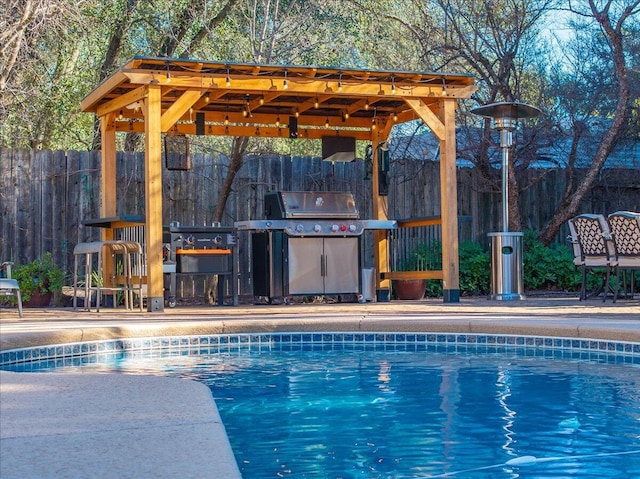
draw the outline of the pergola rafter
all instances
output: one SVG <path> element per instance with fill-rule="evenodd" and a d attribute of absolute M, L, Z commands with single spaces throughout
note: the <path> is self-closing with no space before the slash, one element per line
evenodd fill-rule
<path fill-rule="evenodd" d="M 162 178 L 161 135 L 170 131 L 189 135 L 248 136 L 317 139 L 330 135 L 347 136 L 372 143 L 376 163 L 378 143 L 386 141 L 394 124 L 420 119 L 430 128 L 441 142 L 443 269 L 445 300 L 456 301 L 458 288 L 457 196 L 455 170 L 455 110 L 458 99 L 467 98 L 476 90 L 473 75 L 349 69 L 336 68 L 225 63 L 180 59 L 135 57 L 107 79 L 82 100 L 82 111 L 95 113 L 101 120 L 103 169 L 102 196 L 102 216 L 115 216 L 115 131 L 145 133 L 145 172 L 149 310 L 162 310 Z M 383 272 L 388 271 L 388 248 L 385 232 L 375 232 L 378 288 L 389 289 L 389 279 L 384 279 Z M 375 219 L 386 219 L 386 197 L 379 195 L 377 171 L 374 167 L 372 180 L 373 212 Z"/>

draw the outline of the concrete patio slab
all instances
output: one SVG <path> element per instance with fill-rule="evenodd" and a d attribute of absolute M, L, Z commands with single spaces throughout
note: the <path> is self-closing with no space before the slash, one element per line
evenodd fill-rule
<path fill-rule="evenodd" d="M 222 423 L 208 388 L 197 382 L 172 378 L 110 374 L 61 374 L 49 373 L 35 374 L 0 371 L 0 448 L 1 452 L 0 475 L 3 479 L 116 477 L 121 478 L 158 478 L 163 477 L 202 478 L 205 471 L 216 471 L 216 477 L 239 478 L 240 474 Z"/>

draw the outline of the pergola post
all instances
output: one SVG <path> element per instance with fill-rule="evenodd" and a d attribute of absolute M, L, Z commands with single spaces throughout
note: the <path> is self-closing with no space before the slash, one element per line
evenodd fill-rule
<path fill-rule="evenodd" d="M 455 119 L 456 99 L 440 99 L 436 104 L 438 115 L 420 99 L 405 99 L 440 141 L 440 173 L 442 240 L 442 251 L 443 299 L 445 303 L 459 302 L 459 251 L 458 228 L 457 198 L 456 154 Z"/>
<path fill-rule="evenodd" d="M 374 246 L 374 263 L 376 266 L 376 293 L 377 301 L 388 302 L 390 299 L 391 279 L 382 278 L 381 272 L 385 272 L 390 270 L 389 252 L 389 242 L 386 230 L 373 230 Z M 374 219 L 384 220 L 388 220 L 388 205 L 387 196 L 381 196 L 379 189 L 379 146 L 382 142 L 377 139 L 377 135 L 374 135 L 372 142 L 372 162 L 373 166 L 372 171 L 372 214 Z"/>
<path fill-rule="evenodd" d="M 100 117 L 101 141 L 101 176 L 100 180 L 101 196 L 101 204 L 100 209 L 102 217 L 111 217 L 116 215 L 116 202 L 117 198 L 116 191 L 116 139 L 115 116 L 113 112 Z M 110 228 L 103 228 L 101 234 L 103 240 L 109 240 L 113 239 L 113 230 Z"/>
<path fill-rule="evenodd" d="M 147 269 L 147 311 L 152 312 L 159 312 L 164 311 L 164 289 L 162 247 L 162 176 L 161 123 L 161 88 L 157 85 L 149 85 L 146 98 L 144 102 L 145 132 L 145 214 Z"/>
<path fill-rule="evenodd" d="M 458 226 L 457 193 L 456 160 L 455 115 L 456 100 L 442 100 L 443 109 L 444 137 L 440 142 L 441 150 L 440 166 L 442 237 L 443 299 L 445 303 L 458 303 L 460 294 L 459 285 L 459 249 Z"/>

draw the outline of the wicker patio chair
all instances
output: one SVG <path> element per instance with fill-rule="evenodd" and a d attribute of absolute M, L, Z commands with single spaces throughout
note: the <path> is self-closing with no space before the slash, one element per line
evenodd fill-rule
<path fill-rule="evenodd" d="M 627 294 L 627 271 L 630 271 L 630 294 L 633 299 L 635 286 L 634 275 L 635 270 L 640 270 L 640 213 L 624 211 L 619 211 L 613 213 L 608 216 L 608 221 L 613 242 L 614 242 L 616 255 L 616 274 L 617 284 L 619 284 L 620 270 L 623 272 L 623 290 L 626 297 Z M 617 293 L 614 297 L 614 302 L 617 296 Z"/>
<path fill-rule="evenodd" d="M 22 301 L 19 283 L 16 279 L 12 279 L 11 274 L 11 267 L 13 263 L 9 262 L 3 262 L 0 266 L 0 296 L 11 296 L 16 297 L 18 307 L 19 317 L 23 318 L 23 310 Z"/>
<path fill-rule="evenodd" d="M 580 299 L 583 300 L 587 298 L 587 272 L 596 269 L 604 269 L 602 288 L 595 293 L 603 292 L 603 302 L 610 291 L 615 297 L 616 291 L 611 284 L 611 274 L 616 268 L 615 250 L 610 234 L 606 218 L 602 215 L 590 214 L 581 214 L 569 220 L 570 231 L 575 232 L 578 246 L 574 248 L 574 252 L 579 251 L 581 259 L 576 258 L 573 263 L 582 269 L 582 281 Z"/>

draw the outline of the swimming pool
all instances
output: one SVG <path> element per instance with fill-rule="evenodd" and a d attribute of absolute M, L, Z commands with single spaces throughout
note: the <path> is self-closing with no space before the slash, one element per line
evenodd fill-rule
<path fill-rule="evenodd" d="M 203 381 L 211 388 L 242 472 L 246 478 L 279 477 L 523 477 L 640 477 L 640 346 L 636 343 L 504 335 L 375 333 L 284 333 L 131 339 L 55 346 L 0 354 L 2 369 L 40 371 L 50 367 L 77 372 L 82 366 L 96 370 L 173 375 Z"/>

